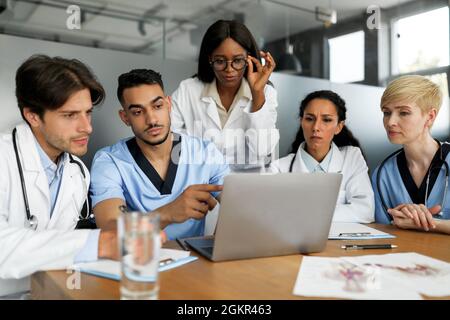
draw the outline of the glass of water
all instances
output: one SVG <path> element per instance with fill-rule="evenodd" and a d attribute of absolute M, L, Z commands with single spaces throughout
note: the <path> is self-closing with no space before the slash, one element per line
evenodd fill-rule
<path fill-rule="evenodd" d="M 122 213 L 118 220 L 118 232 L 121 257 L 121 280 L 120 287 L 121 299 L 126 300 L 153 300 L 158 299 L 158 292 L 159 288 L 158 281 L 158 270 L 161 244 L 159 228 L 159 215 L 133 211 Z"/>

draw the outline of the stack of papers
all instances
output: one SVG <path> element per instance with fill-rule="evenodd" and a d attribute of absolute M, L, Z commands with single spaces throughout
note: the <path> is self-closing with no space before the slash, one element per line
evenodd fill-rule
<path fill-rule="evenodd" d="M 450 264 L 439 260 L 415 253 L 395 253 L 380 255 L 370 255 L 355 257 L 341 257 L 337 258 L 317 257 L 303 257 L 293 294 L 302 296 L 315 297 L 362 299 L 421 299 L 421 294 L 437 297 L 442 296 L 450 296 Z"/>
<path fill-rule="evenodd" d="M 81 272 L 97 276 L 115 280 L 120 280 L 121 274 L 121 266 L 119 261 L 104 259 L 93 262 L 77 264 L 73 266 L 73 269 L 82 271 Z M 159 272 L 165 271 L 199 259 L 194 256 L 190 256 L 190 251 L 177 250 L 173 249 L 166 249 L 162 248 L 160 254 L 160 265 L 158 269 Z"/>
<path fill-rule="evenodd" d="M 395 236 L 358 223 L 332 223 L 329 234 L 328 239 L 331 240 L 355 240 L 376 239 L 391 238 L 395 238 Z"/>

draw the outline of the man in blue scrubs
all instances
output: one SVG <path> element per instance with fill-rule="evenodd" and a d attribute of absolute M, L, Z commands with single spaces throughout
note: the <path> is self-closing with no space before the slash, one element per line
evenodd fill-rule
<path fill-rule="evenodd" d="M 116 144 L 99 150 L 94 157 L 91 172 L 91 198 L 97 225 L 103 229 L 112 229 L 116 227 L 116 220 L 120 213 L 119 206 L 126 205 L 129 210 L 160 213 L 161 228 L 169 239 L 204 235 L 205 215 L 217 205 L 215 198 L 221 190 L 224 176 L 230 172 L 223 156 L 214 144 L 197 138 L 175 133 L 170 130 L 171 98 L 165 95 L 160 74 L 152 70 L 136 69 L 119 76 L 117 94 L 123 108 L 119 112 L 120 117 L 125 124 L 131 128 L 135 136 L 121 140 Z"/>

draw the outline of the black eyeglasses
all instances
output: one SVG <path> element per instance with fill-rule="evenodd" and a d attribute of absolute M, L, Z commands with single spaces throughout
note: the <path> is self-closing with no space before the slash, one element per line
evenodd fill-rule
<path fill-rule="evenodd" d="M 228 63 L 231 63 L 232 68 L 236 70 L 237 71 L 239 71 L 243 69 L 247 66 L 247 61 L 245 57 L 240 57 L 232 60 L 228 60 L 221 58 L 216 59 L 210 62 L 214 70 L 219 71 L 223 71 L 228 67 Z"/>

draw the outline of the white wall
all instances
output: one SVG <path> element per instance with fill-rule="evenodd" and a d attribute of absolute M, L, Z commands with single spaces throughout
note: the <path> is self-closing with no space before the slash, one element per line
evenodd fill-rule
<path fill-rule="evenodd" d="M 33 54 L 43 53 L 52 56 L 61 56 L 65 58 L 76 58 L 89 65 L 106 90 L 106 99 L 103 105 L 94 111 L 93 118 L 94 131 L 89 144 L 89 152 L 82 158 L 89 167 L 96 150 L 101 147 L 115 143 L 119 139 L 132 135 L 131 130 L 120 121 L 117 113 L 120 105 L 116 97 L 117 79 L 120 74 L 135 68 L 149 68 L 162 73 L 166 93 L 172 93 L 178 85 L 179 81 L 193 75 L 196 71 L 196 62 L 186 62 L 170 60 L 164 60 L 150 56 L 109 50 L 92 48 L 32 39 L 10 36 L 0 34 L 0 90 L 1 104 L 0 131 L 3 132 L 11 129 L 21 118 L 15 96 L 15 73 L 20 64 Z"/>
<path fill-rule="evenodd" d="M 401 147 L 389 144 L 382 122 L 382 114 L 379 105 L 384 88 L 357 84 L 342 84 L 332 83 L 326 80 L 295 76 L 276 73 L 270 77 L 278 93 L 279 105 L 277 126 L 280 131 L 281 138 L 280 145 L 280 156 L 284 155 L 290 151 L 290 146 L 294 139 L 299 126 L 299 106 L 302 99 L 309 93 L 316 90 L 331 90 L 336 92 L 346 101 L 347 111 L 347 119 L 346 123 L 361 144 L 370 168 L 374 169 L 388 154 Z M 447 140 L 450 132 L 448 96 L 445 100 L 432 130 L 433 136 L 441 140 Z"/>
<path fill-rule="evenodd" d="M 103 146 L 113 144 L 119 139 L 132 135 L 132 131 L 122 124 L 117 114 L 120 105 L 116 98 L 117 76 L 134 68 L 151 68 L 162 74 L 167 93 L 172 93 L 180 81 L 196 73 L 196 63 L 171 60 L 163 60 L 159 57 L 120 52 L 10 36 L 0 35 L 0 90 L 1 104 L 0 131 L 8 130 L 21 119 L 14 92 L 15 88 L 15 73 L 20 64 L 32 54 L 41 53 L 52 56 L 59 55 L 66 58 L 76 58 L 88 64 L 92 69 L 106 89 L 106 99 L 104 104 L 94 112 L 93 121 L 94 130 L 87 155 L 82 158 L 89 167 L 96 150 Z M 347 124 L 361 143 L 370 167 L 374 168 L 385 156 L 397 147 L 389 144 L 382 125 L 382 115 L 379 109 L 379 102 L 384 88 L 361 85 L 331 83 L 327 80 L 310 78 L 274 73 L 271 79 L 278 93 L 279 105 L 277 126 L 281 133 L 280 148 L 280 156 L 284 156 L 289 150 L 299 125 L 298 112 L 300 102 L 310 91 L 327 89 L 335 91 L 347 101 Z M 446 100 L 433 129 L 434 136 L 442 140 L 448 138 L 450 132 L 448 98 Z"/>

